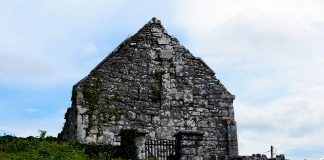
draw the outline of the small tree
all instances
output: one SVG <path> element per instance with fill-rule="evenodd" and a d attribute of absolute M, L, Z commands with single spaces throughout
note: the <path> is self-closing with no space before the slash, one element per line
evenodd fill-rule
<path fill-rule="evenodd" d="M 39 137 L 41 139 L 45 139 L 46 137 L 47 131 L 43 130 L 38 130 L 39 134 L 40 134 Z"/>

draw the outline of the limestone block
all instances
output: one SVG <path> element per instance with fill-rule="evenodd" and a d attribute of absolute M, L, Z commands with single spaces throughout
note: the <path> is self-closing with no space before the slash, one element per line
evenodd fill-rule
<path fill-rule="evenodd" d="M 95 134 L 91 134 L 85 138 L 85 141 L 89 143 L 96 143 L 97 142 L 97 138 Z"/>
<path fill-rule="evenodd" d="M 136 118 L 136 113 L 132 111 L 128 111 L 127 113 L 128 117 L 132 120 L 135 120 Z"/>
<path fill-rule="evenodd" d="M 193 102 L 193 97 L 192 90 L 184 90 L 184 102 Z"/>
<path fill-rule="evenodd" d="M 194 112 L 196 111 L 192 112 L 192 114 L 190 115 L 195 116 L 200 115 L 200 112 Z"/>
<path fill-rule="evenodd" d="M 156 124 L 160 124 L 160 120 L 161 122 L 160 117 L 156 116 L 155 116 L 152 118 L 153 122 L 151 123 Z"/>
<path fill-rule="evenodd" d="M 152 33 L 162 33 L 162 29 L 161 28 L 153 27 L 151 30 Z"/>
<path fill-rule="evenodd" d="M 165 44 L 169 44 L 171 42 L 170 38 L 169 38 L 165 36 L 163 34 L 161 38 L 158 38 L 158 44 L 163 44 L 161 45 Z"/>
<path fill-rule="evenodd" d="M 165 59 L 171 59 L 173 55 L 173 50 L 171 49 L 162 49 L 164 50 L 160 50 L 160 52 L 158 54 L 160 58 Z"/>
<path fill-rule="evenodd" d="M 149 53 L 150 58 L 152 59 L 156 59 L 157 58 L 157 54 L 156 51 L 152 50 L 150 50 Z M 152 64 L 151 66 L 153 67 L 155 65 Z"/>

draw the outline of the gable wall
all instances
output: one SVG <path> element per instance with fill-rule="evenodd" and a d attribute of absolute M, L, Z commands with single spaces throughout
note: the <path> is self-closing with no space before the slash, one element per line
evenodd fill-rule
<path fill-rule="evenodd" d="M 205 132 L 203 144 L 203 149 L 205 156 L 214 155 L 223 155 L 228 154 L 237 155 L 237 149 L 236 126 L 234 119 L 234 113 L 232 104 L 234 98 L 214 76 L 214 72 L 199 59 L 193 56 L 174 38 L 168 35 L 160 24 L 150 23 L 145 26 L 136 34 L 121 45 L 118 49 L 110 55 L 109 59 L 103 62 L 93 70 L 87 78 L 74 87 L 73 107 L 79 114 L 73 114 L 69 119 L 76 121 L 75 127 L 76 131 L 67 136 L 67 132 L 63 130 L 62 134 L 68 139 L 75 137 L 80 141 L 89 142 L 118 144 L 118 133 L 121 128 L 134 127 L 142 130 L 148 132 L 147 138 L 155 139 L 172 139 L 174 134 L 181 130 L 200 130 Z M 95 83 L 100 81 L 100 94 L 96 108 L 90 115 L 89 113 L 89 104 L 86 100 L 85 95 L 86 85 Z"/>

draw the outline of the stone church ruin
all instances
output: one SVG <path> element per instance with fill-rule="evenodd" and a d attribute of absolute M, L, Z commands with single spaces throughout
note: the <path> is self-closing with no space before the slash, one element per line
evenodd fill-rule
<path fill-rule="evenodd" d="M 204 160 L 228 155 L 238 156 L 238 149 L 236 127 L 234 116 L 233 101 L 235 97 L 222 85 L 211 68 L 199 58 L 191 54 L 176 38 L 169 35 L 158 19 L 153 18 L 134 35 L 124 41 L 101 62 L 84 78 L 73 86 L 71 107 L 67 111 L 65 117 L 66 121 L 59 137 L 63 139 L 91 143 L 119 145 L 120 141 L 119 133 L 122 128 L 137 128 L 140 132 L 145 133 L 144 140 L 174 140 L 179 133 L 202 136 L 200 142 L 201 148 L 196 152 L 201 152 Z"/>

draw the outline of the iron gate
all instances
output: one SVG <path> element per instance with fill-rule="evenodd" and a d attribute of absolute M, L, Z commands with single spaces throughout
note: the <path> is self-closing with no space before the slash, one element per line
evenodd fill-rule
<path fill-rule="evenodd" d="M 169 140 L 163 139 L 153 140 L 147 139 L 145 142 L 145 158 L 161 160 L 165 160 L 172 159 L 172 157 L 174 157 L 176 153 L 176 144 L 175 140 Z"/>

